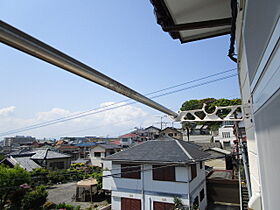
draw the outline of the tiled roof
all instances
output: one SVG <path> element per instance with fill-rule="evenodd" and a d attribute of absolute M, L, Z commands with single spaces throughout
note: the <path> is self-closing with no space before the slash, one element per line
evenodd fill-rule
<path fill-rule="evenodd" d="M 31 159 L 39 160 L 46 159 L 54 159 L 63 158 L 67 158 L 71 157 L 71 156 L 64 154 L 63 154 L 49 150 L 48 149 L 46 150 L 38 150 L 34 151 L 35 153 L 35 154 L 31 156 Z"/>
<path fill-rule="evenodd" d="M 92 142 L 85 142 L 87 143 L 83 143 L 75 144 L 75 146 L 82 147 L 89 147 L 94 146 L 98 143 Z"/>
<path fill-rule="evenodd" d="M 125 134 L 121 136 L 118 137 L 120 138 L 127 138 L 136 137 L 139 135 L 132 133 L 127 133 L 129 134 Z"/>
<path fill-rule="evenodd" d="M 128 149 L 114 154 L 105 158 L 104 160 L 120 161 L 137 162 L 153 162 L 188 163 L 201 160 L 206 159 L 211 155 L 206 152 L 202 151 L 199 146 L 191 143 L 179 140 L 174 139 L 169 137 L 164 137 L 158 140 L 152 140 L 133 146 Z"/>
<path fill-rule="evenodd" d="M 31 171 L 36 168 L 41 168 L 41 166 L 37 164 L 34 160 L 30 159 L 30 157 L 26 156 L 28 157 L 14 157 L 14 158 L 16 161 L 20 166 L 21 167 L 28 171 Z"/>
<path fill-rule="evenodd" d="M 99 144 L 96 146 L 99 146 L 105 149 L 117 149 L 120 148 L 118 149 L 123 148 L 121 146 L 113 144 Z"/>

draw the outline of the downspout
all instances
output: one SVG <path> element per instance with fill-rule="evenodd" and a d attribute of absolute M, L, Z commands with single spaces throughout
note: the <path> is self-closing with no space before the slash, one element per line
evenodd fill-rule
<path fill-rule="evenodd" d="M 229 58 L 236 63 L 237 63 L 237 59 L 238 58 L 234 57 L 235 53 L 235 37 L 236 27 L 237 11 L 237 0 L 231 0 L 231 9 L 232 19 L 231 26 L 230 43 L 230 47 L 228 53 Z"/>
<path fill-rule="evenodd" d="M 144 181 L 144 175 L 145 165 L 143 164 L 142 170 L 143 168 L 142 173 L 142 193 L 143 207 L 142 209 L 145 210 L 145 201 L 144 186 L 145 182 Z"/>

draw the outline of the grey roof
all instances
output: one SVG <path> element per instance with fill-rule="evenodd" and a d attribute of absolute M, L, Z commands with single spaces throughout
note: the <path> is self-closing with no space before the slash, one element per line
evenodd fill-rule
<path fill-rule="evenodd" d="M 16 157 L 14 158 L 20 166 L 21 167 L 28 171 L 32 171 L 32 169 L 39 168 L 41 168 L 41 166 L 37 164 L 34 160 L 30 159 L 30 157 Z"/>
<path fill-rule="evenodd" d="M 65 158 L 69 158 L 72 156 L 56 152 L 46 149 L 47 150 L 38 150 L 34 151 L 35 154 L 30 158 L 33 159 L 54 159 Z"/>
<path fill-rule="evenodd" d="M 188 163 L 201 160 L 206 159 L 211 155 L 201 150 L 200 151 L 200 147 L 194 144 L 180 140 L 178 140 L 168 137 L 164 137 L 157 140 L 152 140 L 133 146 L 128 149 L 114 154 L 103 159 L 106 160 L 119 161 L 140 162 L 157 162 L 184 163 Z"/>
<path fill-rule="evenodd" d="M 34 160 L 30 159 L 31 156 L 30 155 L 28 156 L 24 155 L 26 156 L 19 156 L 11 157 L 13 156 L 8 157 L 1 162 L 1 163 L 5 161 L 9 162 L 10 164 L 14 166 L 18 164 L 21 168 L 23 168 L 28 171 L 31 171 L 36 168 L 41 168 L 41 166 L 37 164 Z"/>
<path fill-rule="evenodd" d="M 213 137 L 210 135 L 190 135 L 189 138 L 190 136 L 190 141 L 192 141 L 196 143 L 210 143 Z"/>
<path fill-rule="evenodd" d="M 221 143 L 219 142 L 215 142 L 205 143 L 201 143 L 195 142 L 195 144 L 201 146 L 203 150 L 207 150 L 213 148 L 222 148 Z"/>
<path fill-rule="evenodd" d="M 99 146 L 105 149 L 121 149 L 122 147 L 118 145 L 114 144 L 99 144 L 96 146 Z"/>

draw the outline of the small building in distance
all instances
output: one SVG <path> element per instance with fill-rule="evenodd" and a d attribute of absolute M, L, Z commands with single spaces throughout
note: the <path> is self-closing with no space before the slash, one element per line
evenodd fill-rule
<path fill-rule="evenodd" d="M 90 149 L 90 157 L 91 163 L 93 166 L 97 166 L 102 167 L 102 161 L 101 159 L 116 153 L 117 152 L 119 152 L 122 148 L 121 146 L 113 144 L 99 144 L 94 147 Z"/>
<path fill-rule="evenodd" d="M 60 152 L 60 153 L 67 154 L 71 156 L 71 160 L 73 160 L 71 161 L 79 159 L 80 153 L 80 148 L 77 146 L 75 146 L 67 144 L 63 144 L 55 146 L 56 150 Z"/>
<path fill-rule="evenodd" d="M 28 145 L 26 144 L 30 145 L 35 141 L 37 140 L 33 137 L 29 136 L 16 136 L 14 137 L 5 137 L 4 140 L 4 146 L 8 146 L 10 147 L 14 145 L 20 145 L 18 146 L 24 145 Z"/>
<path fill-rule="evenodd" d="M 121 136 L 119 136 L 120 141 L 120 145 L 124 147 L 127 147 L 131 145 L 132 144 L 137 141 L 139 136 L 137 134 L 133 133 L 127 133 L 129 134 L 125 134 Z"/>
<path fill-rule="evenodd" d="M 177 129 L 172 127 L 168 127 L 160 131 L 160 135 L 163 136 L 168 136 L 175 139 L 182 140 L 183 140 L 183 134 Z"/>
<path fill-rule="evenodd" d="M 160 134 L 160 130 L 161 131 L 159 128 L 152 126 L 150 126 L 144 129 L 145 131 L 145 135 L 146 133 L 147 140 L 153 140 L 158 138 Z"/>

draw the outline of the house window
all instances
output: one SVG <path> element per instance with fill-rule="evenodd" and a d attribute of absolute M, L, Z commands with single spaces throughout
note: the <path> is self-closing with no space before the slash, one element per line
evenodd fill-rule
<path fill-rule="evenodd" d="M 176 136 L 177 136 L 177 133 L 173 134 Z"/>
<path fill-rule="evenodd" d="M 121 178 L 126 178 L 137 179 L 141 179 L 141 166 L 136 164 L 121 164 Z"/>
<path fill-rule="evenodd" d="M 230 142 L 229 141 L 227 142 L 223 142 L 224 149 L 228 149 L 231 148 Z"/>
<path fill-rule="evenodd" d="M 94 152 L 94 157 L 101 157 L 101 152 Z"/>
<path fill-rule="evenodd" d="M 200 202 L 204 199 L 205 195 L 204 189 L 203 188 L 200 192 Z"/>
<path fill-rule="evenodd" d="M 121 210 L 141 210 L 141 200 L 139 199 L 122 198 L 121 198 Z"/>
<path fill-rule="evenodd" d="M 222 137 L 225 138 L 230 138 L 230 132 L 222 132 Z"/>
<path fill-rule="evenodd" d="M 171 133 L 167 134 L 171 137 L 173 137 L 173 133 Z"/>
<path fill-rule="evenodd" d="M 122 141 L 123 142 L 128 142 L 128 139 L 127 138 L 123 138 Z"/>
<path fill-rule="evenodd" d="M 51 164 L 50 162 L 50 167 L 52 170 L 57 169 L 64 169 L 64 162 L 52 162 Z"/>
<path fill-rule="evenodd" d="M 116 152 L 114 151 L 110 151 L 110 155 L 114 154 Z"/>
<path fill-rule="evenodd" d="M 153 180 L 166 181 L 176 181 L 175 176 L 175 167 L 173 166 L 164 167 L 164 165 L 154 165 L 152 166 L 153 170 Z"/>
<path fill-rule="evenodd" d="M 197 171 L 196 164 L 192 164 L 190 165 L 191 169 L 191 180 L 193 180 L 197 175 Z"/>
<path fill-rule="evenodd" d="M 200 169 L 204 168 L 203 167 L 203 162 L 201 160 L 200 165 Z"/>
<path fill-rule="evenodd" d="M 171 203 L 167 203 L 154 201 L 153 204 L 153 209 L 156 210 L 171 210 L 175 209 L 175 205 Z"/>
<path fill-rule="evenodd" d="M 195 208 L 199 207 L 199 203 L 198 196 L 196 196 L 193 202 L 193 207 Z"/>

